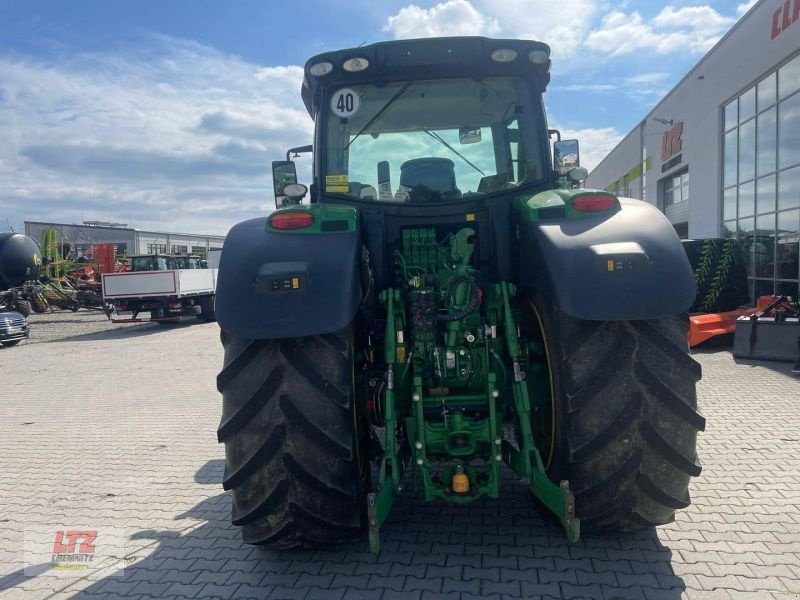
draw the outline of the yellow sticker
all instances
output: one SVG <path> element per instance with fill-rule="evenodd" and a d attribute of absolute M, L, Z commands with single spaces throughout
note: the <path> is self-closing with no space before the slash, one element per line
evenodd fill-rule
<path fill-rule="evenodd" d="M 298 277 L 293 277 L 292 280 L 292 288 L 295 289 L 299 289 L 300 286 Z"/>
<path fill-rule="evenodd" d="M 467 213 L 466 216 L 466 221 L 470 222 L 476 220 L 476 217 L 474 213 Z"/>
<path fill-rule="evenodd" d="M 40 260 L 37 254 L 34 254 L 33 257 L 33 261 L 35 266 L 39 266 L 40 264 Z"/>
<path fill-rule="evenodd" d="M 325 191 L 330 193 L 347 192 L 349 191 L 349 186 L 348 175 L 326 175 L 326 182 Z"/>
<path fill-rule="evenodd" d="M 399 345 L 396 349 L 396 354 L 397 362 L 400 363 L 405 363 L 406 355 L 405 351 L 405 347 Z"/>
<path fill-rule="evenodd" d="M 615 269 L 615 264 L 613 260 L 608 260 L 607 263 L 607 269 L 609 272 L 613 272 Z"/>

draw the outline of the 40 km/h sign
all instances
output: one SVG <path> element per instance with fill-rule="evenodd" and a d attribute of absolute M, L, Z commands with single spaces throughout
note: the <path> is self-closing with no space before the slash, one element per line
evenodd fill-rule
<path fill-rule="evenodd" d="M 331 99 L 331 109 L 334 115 L 342 118 L 351 116 L 358 111 L 360 104 L 360 99 L 358 95 L 354 90 L 348 88 L 344 88 L 335 92 Z"/>

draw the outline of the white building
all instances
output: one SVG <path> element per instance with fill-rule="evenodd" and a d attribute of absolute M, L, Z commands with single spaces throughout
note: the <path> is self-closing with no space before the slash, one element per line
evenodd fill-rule
<path fill-rule="evenodd" d="M 798 296 L 800 231 L 800 0 L 760 0 L 700 61 L 617 146 L 591 173 L 585 185 L 652 202 L 664 211 L 682 238 L 738 237 L 747 259 L 752 296 L 775 293 Z"/>
<path fill-rule="evenodd" d="M 171 254 L 190 254 L 205 255 L 209 250 L 222 248 L 225 236 L 148 231 L 131 228 L 124 224 L 85 221 L 84 224 L 66 224 L 25 221 L 25 234 L 38 242 L 41 238 L 42 232 L 48 229 L 56 229 L 58 240 L 68 243 L 78 256 L 85 254 L 92 245 L 103 243 L 111 243 L 117 245 L 117 255 L 129 255 L 156 253 Z"/>

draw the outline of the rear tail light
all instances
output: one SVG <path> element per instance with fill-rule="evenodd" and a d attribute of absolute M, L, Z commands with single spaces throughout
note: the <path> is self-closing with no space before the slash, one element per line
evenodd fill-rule
<path fill-rule="evenodd" d="M 169 309 L 180 309 L 182 308 L 182 304 L 179 302 L 175 303 L 169 303 L 168 306 Z"/>
<path fill-rule="evenodd" d="M 603 212 L 612 210 L 618 207 L 618 202 L 614 196 L 602 194 L 591 194 L 577 197 L 573 200 L 571 205 L 576 210 L 583 212 Z"/>
<path fill-rule="evenodd" d="M 117 304 L 115 307 L 117 311 L 125 311 L 128 309 L 127 305 L 123 304 Z"/>
<path fill-rule="evenodd" d="M 283 212 L 272 215 L 268 220 L 271 227 L 281 230 L 295 230 L 307 228 L 312 225 L 315 221 L 313 214 L 309 212 L 301 211 L 292 211 L 290 212 Z"/>

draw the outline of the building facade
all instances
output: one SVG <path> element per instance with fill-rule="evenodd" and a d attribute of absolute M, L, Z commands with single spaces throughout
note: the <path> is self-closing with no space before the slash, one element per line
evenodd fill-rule
<path fill-rule="evenodd" d="M 800 0 L 760 0 L 639 123 L 591 173 L 585 185 L 644 200 L 661 208 L 682 238 L 737 237 L 746 260 L 752 298 L 771 293 L 799 296 L 800 213 Z"/>
<path fill-rule="evenodd" d="M 41 240 L 42 233 L 51 228 L 56 230 L 59 241 L 68 243 L 75 256 L 87 255 L 94 244 L 111 243 L 117 246 L 117 256 L 155 253 L 172 254 L 187 254 L 206 255 L 210 249 L 222 248 L 225 236 L 148 231 L 130 228 L 123 224 L 88 222 L 81 224 L 65 224 L 25 221 L 25 234 L 37 241 Z"/>

